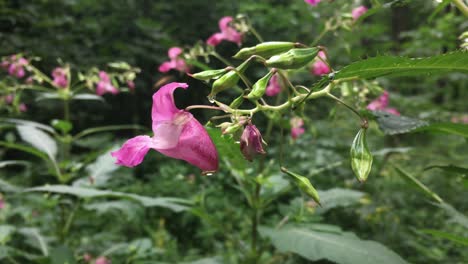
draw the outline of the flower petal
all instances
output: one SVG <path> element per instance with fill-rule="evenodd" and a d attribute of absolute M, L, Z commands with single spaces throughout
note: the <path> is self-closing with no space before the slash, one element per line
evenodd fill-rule
<path fill-rule="evenodd" d="M 124 144 L 120 149 L 116 151 L 111 153 L 112 157 L 117 158 L 116 164 L 117 164 L 129 167 L 133 167 L 141 163 L 144 157 L 152 146 L 152 139 L 148 136 L 138 136 L 128 140 Z"/>
<path fill-rule="evenodd" d="M 183 52 L 182 48 L 178 47 L 173 47 L 168 50 L 168 55 L 170 59 L 174 59 L 178 57 Z"/>
<path fill-rule="evenodd" d="M 227 17 L 222 17 L 219 21 L 219 27 L 221 31 L 222 32 L 229 28 L 229 23 L 233 21 L 233 18 L 230 16 L 225 16 Z"/>
<path fill-rule="evenodd" d="M 174 90 L 180 87 L 181 88 L 186 89 L 189 85 L 185 83 L 178 83 L 174 82 L 165 85 L 158 90 L 153 96 L 152 117 L 152 123 L 153 123 L 152 127 L 154 132 L 156 133 L 156 129 L 160 121 L 168 121 L 172 120 L 174 115 L 182 111 L 177 108 L 174 101 L 173 94 Z"/>

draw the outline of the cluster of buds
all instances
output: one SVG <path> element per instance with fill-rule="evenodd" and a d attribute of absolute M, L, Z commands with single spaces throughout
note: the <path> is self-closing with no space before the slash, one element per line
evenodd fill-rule
<path fill-rule="evenodd" d="M 9 75 L 13 76 L 19 79 L 24 77 L 26 74 L 26 67 L 29 63 L 29 61 L 25 58 L 18 54 L 14 54 L 5 59 L 0 63 L 0 67 L 7 71 Z"/>

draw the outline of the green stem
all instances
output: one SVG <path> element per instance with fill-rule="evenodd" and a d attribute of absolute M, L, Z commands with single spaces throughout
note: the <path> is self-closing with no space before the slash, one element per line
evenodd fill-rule
<path fill-rule="evenodd" d="M 210 54 L 222 62 L 226 65 L 228 66 L 232 66 L 232 64 L 223 57 L 220 55 L 215 51 L 214 51 Z"/>
<path fill-rule="evenodd" d="M 453 4 L 466 16 L 468 17 L 468 7 L 464 2 L 463 0 L 453 0 Z"/>
<path fill-rule="evenodd" d="M 332 93 L 329 93 L 326 95 L 340 103 L 346 107 L 354 113 L 362 120 L 364 119 L 362 115 L 355 109 L 349 105 L 345 103 L 345 102 L 331 94 Z"/>
<path fill-rule="evenodd" d="M 64 104 L 64 119 L 65 121 L 70 122 L 70 111 L 69 100 L 63 100 Z"/>
<path fill-rule="evenodd" d="M 316 46 L 321 39 L 325 36 L 325 34 L 329 32 L 329 31 L 328 27 L 325 27 L 323 31 L 322 29 L 322 32 L 316 37 L 312 43 L 311 47 L 312 46 Z"/>

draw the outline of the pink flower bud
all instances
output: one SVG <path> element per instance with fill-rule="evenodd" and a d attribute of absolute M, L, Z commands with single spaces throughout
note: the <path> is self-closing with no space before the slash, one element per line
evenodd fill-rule
<path fill-rule="evenodd" d="M 354 21 L 358 20 L 360 16 L 361 16 L 367 12 L 369 10 L 364 6 L 360 6 L 358 7 L 353 9 L 352 12 L 352 16 Z"/>
<path fill-rule="evenodd" d="M 265 94 L 268 96 L 274 96 L 280 93 L 281 91 L 281 85 L 278 78 L 278 74 L 274 74 L 271 78 L 266 89 Z"/>
<path fill-rule="evenodd" d="M 240 148 L 242 153 L 247 160 L 252 161 L 254 156 L 258 155 L 259 154 L 264 154 L 266 153 L 263 148 L 262 143 L 263 140 L 260 132 L 256 127 L 256 126 L 250 123 L 248 124 L 247 124 L 242 134 L 240 141 Z"/>
<path fill-rule="evenodd" d="M 312 73 L 315 75 L 319 76 L 330 73 L 331 71 L 328 65 L 324 62 L 320 60 L 318 60 L 313 64 Z"/>
<path fill-rule="evenodd" d="M 97 84 L 96 88 L 96 92 L 98 95 L 102 95 L 106 93 L 117 94 L 119 93 L 119 90 L 115 87 L 113 86 L 110 78 L 106 72 L 102 71 L 100 71 L 99 74 L 100 80 Z"/>
<path fill-rule="evenodd" d="M 61 88 L 66 88 L 68 85 L 68 83 L 66 69 L 58 67 L 52 71 L 53 82 L 56 87 Z"/>
<path fill-rule="evenodd" d="M 103 256 L 100 257 L 95 260 L 95 264 L 111 264 L 111 261 L 110 260 Z"/>
<path fill-rule="evenodd" d="M 304 123 L 302 119 L 298 117 L 294 117 L 290 120 L 291 130 L 291 137 L 295 140 L 305 132 L 305 130 L 303 127 Z"/>
<path fill-rule="evenodd" d="M 320 0 L 304 0 L 305 2 L 313 6 L 315 6 L 322 1 Z"/>
<path fill-rule="evenodd" d="M 26 112 L 28 109 L 26 105 L 27 104 L 21 103 L 19 106 L 19 111 L 22 112 Z"/>

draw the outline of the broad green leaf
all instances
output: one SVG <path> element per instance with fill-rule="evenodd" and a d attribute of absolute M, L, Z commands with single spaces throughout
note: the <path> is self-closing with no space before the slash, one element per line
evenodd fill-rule
<path fill-rule="evenodd" d="M 57 100 L 62 98 L 58 93 L 48 92 L 41 92 L 43 93 L 39 93 L 35 100 L 37 102 L 45 100 Z"/>
<path fill-rule="evenodd" d="M 316 261 L 324 259 L 341 264 L 377 264 L 391 264 L 408 263 L 398 255 L 383 245 L 373 241 L 368 241 L 360 239 L 352 233 L 319 231 L 312 228 L 289 226 L 285 226 L 280 229 L 275 229 L 264 227 L 260 227 L 259 231 L 262 236 L 269 238 L 277 249 L 282 252 L 292 252 L 312 261 Z"/>
<path fill-rule="evenodd" d="M 10 239 L 12 234 L 14 233 L 16 229 L 15 226 L 9 225 L 0 225 L 0 244 L 3 245 L 7 243 Z"/>
<path fill-rule="evenodd" d="M 242 155 L 240 151 L 240 145 L 235 143 L 234 139 L 228 135 L 222 135 L 221 130 L 217 128 L 207 127 L 206 128 L 217 149 L 219 153 L 223 153 L 222 157 L 226 163 L 230 166 L 232 166 L 236 169 L 240 170 L 244 170 L 246 167 L 246 161 Z"/>
<path fill-rule="evenodd" d="M 20 125 L 32 126 L 48 132 L 52 134 L 56 133 L 54 132 L 56 131 L 52 127 L 39 123 L 33 121 L 18 119 L 10 118 L 6 118 L 8 119 L 0 119 L 0 121 L 11 123 L 15 124 Z"/>
<path fill-rule="evenodd" d="M 51 160 L 55 160 L 55 157 L 57 153 L 57 144 L 53 138 L 41 130 L 33 126 L 25 125 L 17 125 L 17 129 L 19 134 L 23 141 L 28 143 L 39 150 L 47 154 Z"/>
<path fill-rule="evenodd" d="M 413 131 L 418 128 L 423 126 L 427 126 L 428 124 L 427 122 L 417 119 L 407 117 L 403 116 L 397 116 L 386 112 L 380 111 L 372 111 L 372 113 L 375 117 L 380 129 L 386 134 L 391 135 L 406 133 Z"/>
<path fill-rule="evenodd" d="M 433 123 L 417 128 L 414 131 L 416 132 L 421 131 L 436 132 L 440 133 L 456 135 L 468 138 L 468 125 L 464 124 L 450 123 Z"/>
<path fill-rule="evenodd" d="M 457 51 L 455 52 L 424 58 L 411 58 L 392 56 L 383 56 L 371 58 L 353 63 L 343 68 L 335 74 L 335 80 L 347 78 L 353 78 L 370 79 L 383 76 L 397 76 L 420 75 L 439 74 L 449 72 L 461 72 L 468 73 L 468 52 Z"/>
<path fill-rule="evenodd" d="M 449 240 L 465 246 L 468 246 L 468 237 L 465 237 L 450 233 L 432 229 L 426 229 L 422 230 L 419 230 L 425 233 L 429 234 L 435 237 L 447 239 Z"/>
<path fill-rule="evenodd" d="M 87 188 L 67 186 L 68 185 L 46 185 L 46 186 L 30 188 L 25 190 L 27 192 L 35 191 L 44 192 L 48 192 L 71 195 L 83 198 L 113 197 L 118 198 L 123 198 L 133 200 L 140 202 L 143 206 L 148 207 L 162 207 L 170 209 L 176 212 L 185 211 L 188 207 L 190 201 L 185 199 L 170 197 L 157 197 L 157 198 L 142 196 L 134 194 L 129 193 L 117 192 L 102 190 Z"/>
<path fill-rule="evenodd" d="M 338 188 L 335 188 L 324 191 L 319 191 L 319 195 L 321 198 L 321 202 L 322 206 L 316 208 L 316 213 L 322 214 L 331 209 L 340 206 L 346 207 L 347 206 L 358 203 L 360 199 L 364 197 L 365 193 L 357 191 L 346 189 Z"/>
<path fill-rule="evenodd" d="M 3 168 L 9 166 L 13 166 L 17 165 L 24 166 L 28 166 L 31 164 L 27 161 L 17 160 L 7 160 L 5 161 L 1 161 L 0 164 L 0 168 Z"/>
<path fill-rule="evenodd" d="M 25 242 L 41 251 L 44 256 L 48 256 L 49 254 L 48 246 L 46 241 L 44 237 L 42 236 L 37 228 L 21 228 L 17 231 L 28 239 Z"/>
<path fill-rule="evenodd" d="M 429 166 L 424 169 L 425 170 L 436 169 L 434 168 L 440 169 L 447 172 L 454 173 L 463 174 L 468 175 L 468 168 L 461 167 L 452 165 L 431 165 L 433 166 Z"/>
<path fill-rule="evenodd" d="M 73 127 L 72 123 L 68 121 L 64 120 L 54 119 L 51 123 L 54 128 L 60 131 L 64 134 L 66 134 L 71 131 L 71 130 Z"/>
<path fill-rule="evenodd" d="M 84 208 L 88 210 L 93 210 L 97 212 L 99 214 L 104 214 L 113 211 L 117 211 L 120 213 L 124 214 L 127 218 L 128 219 L 134 219 L 137 215 L 137 210 L 143 207 L 136 207 L 134 203 L 131 202 L 126 200 L 121 200 L 123 201 L 110 201 L 93 203 L 84 205 Z"/>
<path fill-rule="evenodd" d="M 112 176 L 113 171 L 114 172 L 121 167 L 115 163 L 115 159 L 111 156 L 110 152 L 115 151 L 119 146 L 114 146 L 108 151 L 98 157 L 94 163 L 89 164 L 86 168 L 87 175 L 80 179 L 79 179 L 72 184 L 75 186 L 85 187 L 88 186 L 95 186 L 100 187 L 105 185 Z M 90 177 L 93 179 L 93 183 L 90 182 Z"/>
<path fill-rule="evenodd" d="M 420 181 L 410 174 L 398 167 L 395 167 L 396 170 L 401 177 L 414 186 L 425 194 L 439 203 L 443 203 L 443 201 L 436 193 L 432 191 Z"/>
<path fill-rule="evenodd" d="M 441 203 L 443 204 L 437 204 L 435 205 L 443 209 L 452 217 L 451 220 L 452 221 L 457 223 L 468 229 L 468 217 L 458 211 L 452 206 L 451 205 L 446 203 Z"/>

